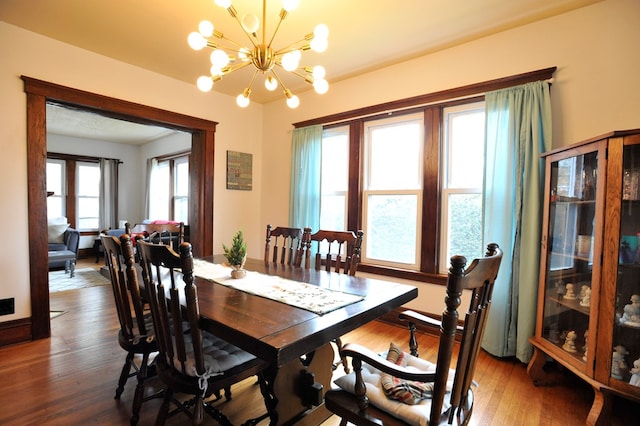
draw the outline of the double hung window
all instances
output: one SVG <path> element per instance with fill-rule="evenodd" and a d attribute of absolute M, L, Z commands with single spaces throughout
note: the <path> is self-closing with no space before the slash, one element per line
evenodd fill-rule
<path fill-rule="evenodd" d="M 157 159 L 153 162 L 151 170 L 149 194 L 149 219 L 160 220 L 170 220 L 180 222 L 188 223 L 189 188 L 189 155 L 180 155 L 169 158 Z"/>
<path fill-rule="evenodd" d="M 413 273 L 436 275 L 446 274 L 451 254 L 462 254 L 470 258 L 482 256 L 482 210 L 485 103 L 477 98 L 472 101 L 433 105 L 371 118 L 361 118 L 325 129 L 322 142 L 321 195 L 320 222 L 323 229 L 363 229 L 365 235 L 362 253 L 362 269 L 383 274 L 404 276 Z"/>

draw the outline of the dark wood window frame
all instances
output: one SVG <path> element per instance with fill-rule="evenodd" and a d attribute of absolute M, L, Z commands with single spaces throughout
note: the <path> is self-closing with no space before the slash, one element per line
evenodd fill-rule
<path fill-rule="evenodd" d="M 376 105 L 295 123 L 294 127 L 298 128 L 314 125 L 322 125 L 327 128 L 349 125 L 349 191 L 347 197 L 347 229 L 361 229 L 363 212 L 362 170 L 364 163 L 363 158 L 364 122 L 394 115 L 423 112 L 424 119 L 423 206 L 422 235 L 420 261 L 420 271 L 415 271 L 363 263 L 359 265 L 359 270 L 386 276 L 442 285 L 446 285 L 446 276 L 438 273 L 438 263 L 440 224 L 440 205 L 439 201 L 442 112 L 445 107 L 484 100 L 484 93 L 540 80 L 550 80 L 557 67 L 553 67 L 452 89 Z M 424 237 L 430 235 L 437 236 L 433 238 Z"/>
<path fill-rule="evenodd" d="M 47 249 L 46 180 L 46 160 L 47 154 L 46 131 L 46 103 L 50 101 L 61 103 L 70 107 L 93 111 L 111 117 L 144 124 L 159 125 L 189 133 L 192 137 L 190 172 L 190 237 L 196 256 L 209 256 L 213 254 L 213 223 L 214 139 L 217 123 L 207 120 L 67 87 L 21 75 L 26 95 L 28 180 L 29 240 L 31 307 L 31 323 L 25 326 L 30 329 L 30 336 L 25 337 L 35 340 L 50 337 L 50 328 Z"/>

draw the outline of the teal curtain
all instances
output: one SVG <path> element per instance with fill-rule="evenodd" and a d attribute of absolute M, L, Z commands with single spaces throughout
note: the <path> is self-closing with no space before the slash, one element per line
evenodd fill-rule
<path fill-rule="evenodd" d="M 483 348 L 493 355 L 501 357 L 514 356 L 525 363 L 530 360 L 533 350 L 527 339 L 535 332 L 537 291 L 538 287 L 544 175 L 544 163 L 539 154 L 551 149 L 551 116 L 549 83 L 542 81 L 486 93 L 486 127 L 484 200 L 484 241 L 498 243 L 504 251 L 503 259 L 494 290 L 493 299 L 483 342 Z"/>
<path fill-rule="evenodd" d="M 320 192 L 322 125 L 294 129 L 292 139 L 291 182 L 290 205 L 289 218 L 291 227 L 310 227 L 314 232 L 319 229 L 320 217 Z"/>

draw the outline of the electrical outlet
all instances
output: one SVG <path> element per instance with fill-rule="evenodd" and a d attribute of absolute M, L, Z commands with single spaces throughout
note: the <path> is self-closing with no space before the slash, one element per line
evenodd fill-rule
<path fill-rule="evenodd" d="M 0 299 L 0 315 L 7 315 L 14 314 L 15 312 L 15 298 L 8 298 L 6 299 Z"/>

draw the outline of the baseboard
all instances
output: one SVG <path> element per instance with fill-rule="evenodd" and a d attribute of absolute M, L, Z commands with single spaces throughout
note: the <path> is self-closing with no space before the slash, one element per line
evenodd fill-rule
<path fill-rule="evenodd" d="M 10 321 L 0 323 L 0 347 L 12 345 L 25 342 L 32 340 L 32 322 L 30 318 L 24 318 L 26 319 L 21 319 Z"/>

